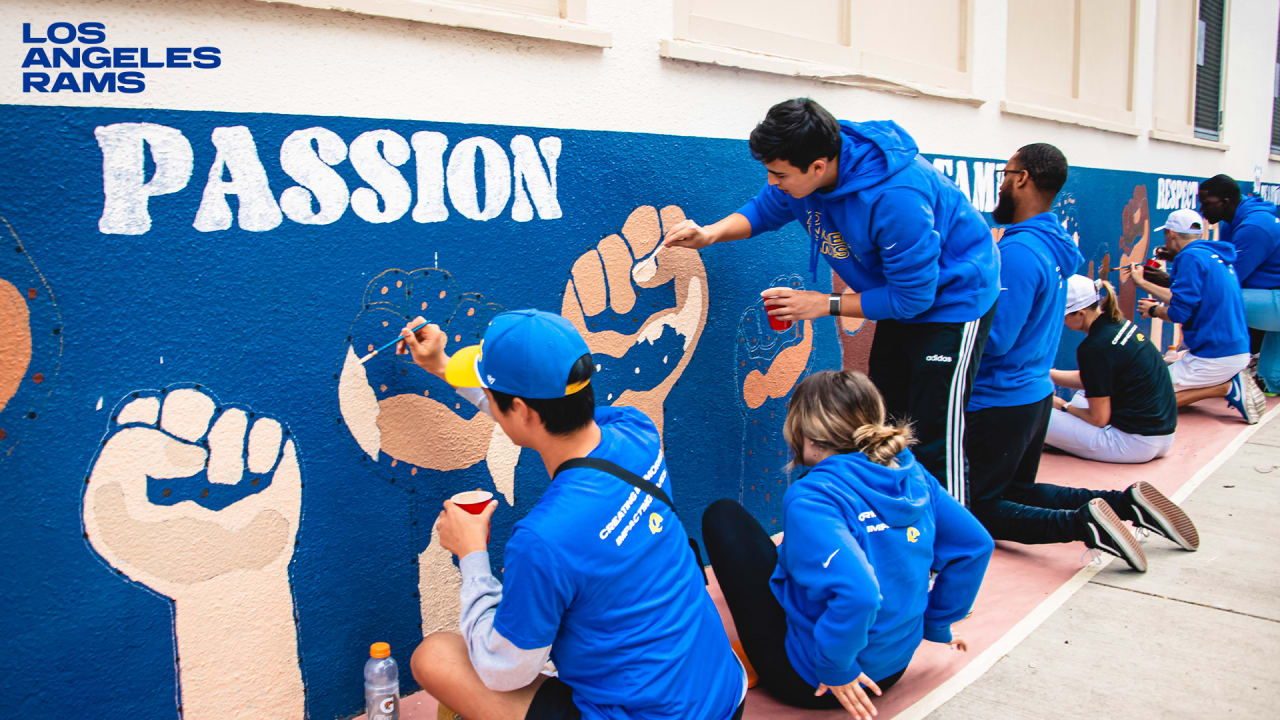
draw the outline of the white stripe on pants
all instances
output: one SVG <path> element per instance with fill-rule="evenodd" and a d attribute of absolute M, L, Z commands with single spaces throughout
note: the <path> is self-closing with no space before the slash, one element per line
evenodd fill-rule
<path fill-rule="evenodd" d="M 946 469 L 947 477 L 944 482 L 949 494 L 960 504 L 967 507 L 968 496 L 963 449 L 965 426 L 965 402 L 964 391 L 981 318 L 964 323 L 958 353 L 956 358 L 948 400 L 946 438 Z"/>
<path fill-rule="evenodd" d="M 1148 436 L 1123 432 L 1110 425 L 1098 427 L 1063 410 L 1051 411 L 1048 431 L 1045 440 L 1046 444 L 1077 456 L 1102 462 L 1119 463 L 1143 463 L 1165 455 L 1173 444 L 1174 434 L 1159 436 Z M 1077 391 L 1071 402 L 1075 407 L 1087 408 L 1087 401 L 1082 391 Z"/>

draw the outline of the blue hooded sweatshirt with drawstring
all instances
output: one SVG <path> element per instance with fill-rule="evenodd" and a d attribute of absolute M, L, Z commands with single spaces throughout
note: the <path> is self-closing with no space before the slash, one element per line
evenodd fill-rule
<path fill-rule="evenodd" d="M 1062 333 L 1066 301 L 1066 282 L 1083 260 L 1077 246 L 1053 213 L 1041 213 L 1007 228 L 999 244 L 1001 259 L 1001 291 L 991 329 L 976 375 L 968 409 L 972 411 L 993 407 L 1012 407 L 1034 403 L 1048 397 L 1054 390 L 1049 372 L 1057 353 Z"/>
<path fill-rule="evenodd" d="M 968 615 L 979 588 L 995 543 L 972 514 L 956 502 L 916 460 L 910 450 L 902 450 L 893 469 L 873 462 L 861 453 L 835 455 L 821 461 L 787 490 L 784 499 L 785 534 L 771 581 L 772 590 L 785 612 L 788 624 L 784 647 L 794 669 L 810 685 L 844 686 L 865 672 L 874 682 L 905 669 L 922 638 L 943 644 L 952 640 L 950 625 Z M 930 571 L 938 573 L 930 592 Z"/>
<path fill-rule="evenodd" d="M 748 219 L 753 236 L 797 220 L 806 228 L 811 239 L 810 271 L 815 277 L 819 254 L 852 290 L 860 293 L 864 316 L 873 320 L 890 318 L 906 322 L 969 322 L 987 313 L 999 293 L 999 257 L 988 225 L 958 187 L 921 156 L 914 140 L 893 121 L 840 122 L 842 141 L 838 162 L 836 186 L 828 191 L 817 191 L 798 199 L 769 184 L 737 211 Z"/>
<path fill-rule="evenodd" d="M 1172 297 L 1167 309 L 1169 320 L 1182 324 L 1183 343 L 1191 355 L 1203 358 L 1220 358 L 1249 353 L 1250 345 L 1242 294 L 1235 268 L 1236 248 L 1227 241 L 1195 240 L 1186 245 L 1174 258 L 1170 266 Z"/>
<path fill-rule="evenodd" d="M 1277 209 L 1274 204 L 1255 196 L 1244 196 L 1238 206 L 1231 221 L 1219 223 L 1219 241 L 1229 242 L 1235 247 L 1237 255 L 1234 265 L 1242 287 L 1254 289 L 1280 289 L 1280 219 L 1276 214 Z"/>

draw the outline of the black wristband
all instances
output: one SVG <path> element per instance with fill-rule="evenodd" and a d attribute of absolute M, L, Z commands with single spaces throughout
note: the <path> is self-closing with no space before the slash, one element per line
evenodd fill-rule
<path fill-rule="evenodd" d="M 839 316 L 841 313 L 841 294 L 829 294 L 829 314 L 833 316 Z"/>

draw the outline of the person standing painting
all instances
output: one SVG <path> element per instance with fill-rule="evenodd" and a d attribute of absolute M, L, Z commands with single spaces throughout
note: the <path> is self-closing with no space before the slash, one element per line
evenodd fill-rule
<path fill-rule="evenodd" d="M 688 219 L 667 231 L 663 244 L 700 249 L 714 243 L 745 239 L 798 220 L 811 236 L 809 270 L 814 274 L 821 255 L 851 290 L 839 295 L 775 287 L 764 292 L 772 316 L 785 321 L 803 321 L 830 314 L 878 321 L 869 360 L 869 376 L 884 397 L 890 416 L 914 423 L 919 461 L 962 503 L 967 495 L 963 454 L 964 412 L 976 366 L 983 350 L 999 290 L 999 256 L 988 225 L 959 189 L 920 155 L 916 142 L 894 121 L 855 122 L 838 121 L 815 101 L 803 97 L 775 104 L 750 135 L 750 151 L 767 169 L 767 185 L 736 212 L 706 227 Z"/>

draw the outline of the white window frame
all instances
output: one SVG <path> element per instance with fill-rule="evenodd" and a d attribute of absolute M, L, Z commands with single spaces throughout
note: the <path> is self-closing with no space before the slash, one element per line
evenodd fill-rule
<path fill-rule="evenodd" d="M 661 40 L 660 55 L 665 58 L 718 65 L 822 81 L 911 96 L 927 96 L 953 100 L 979 106 L 985 101 L 972 94 L 974 48 L 974 0 L 962 0 L 965 16 L 964 27 L 958 29 L 962 36 L 964 72 L 914 64 L 907 60 L 878 55 L 852 47 L 851 29 L 847 20 L 851 11 L 851 0 L 845 0 L 841 12 L 844 19 L 841 44 L 809 41 L 716 19 L 698 17 L 692 13 L 694 0 L 674 0 L 673 38 Z"/>
<path fill-rule="evenodd" d="M 313 8 L 416 21 L 454 27 L 460 27 L 604 48 L 612 46 L 612 33 L 589 25 L 586 21 L 587 0 L 559 0 L 560 12 L 558 18 L 529 13 L 502 10 L 473 4 L 461 0 L 258 0 L 262 2 L 294 5 Z"/>
<path fill-rule="evenodd" d="M 1133 0 L 1130 7 L 1129 63 L 1127 79 L 1128 87 L 1127 109 L 1120 109 L 1080 100 L 1081 20 L 1082 5 L 1080 0 L 1056 0 L 1062 2 L 1075 2 L 1075 16 L 1072 67 L 1072 97 L 1066 98 L 1055 94 L 1041 93 L 1031 88 L 1018 88 L 1018 98 L 1011 98 L 1007 87 L 1008 76 L 1006 71 L 1006 99 L 1001 102 L 1002 113 L 1072 124 L 1127 135 L 1138 136 L 1142 132 L 1137 125 L 1134 107 L 1136 94 L 1137 62 L 1141 0 Z M 1015 61 L 1010 57 L 1007 62 Z"/>
<path fill-rule="evenodd" d="M 1199 46 L 1198 31 L 1199 5 L 1197 1 L 1189 18 L 1191 22 L 1187 30 L 1192 51 L 1189 61 L 1183 70 L 1190 79 L 1183 118 L 1173 121 L 1156 113 L 1153 107 L 1152 127 L 1147 136 L 1153 140 L 1187 145 L 1226 152 L 1231 146 L 1221 138 L 1226 134 L 1225 107 L 1222 108 L 1224 120 L 1218 141 L 1196 137 L 1194 124 L 1196 61 Z M 1220 105 L 1224 106 L 1227 93 L 1229 53 L 1227 49 L 1230 41 L 1232 0 L 1224 0 L 1223 52 L 1221 62 Z M 1155 74 L 1161 73 L 1160 55 L 1157 48 L 1155 59 Z M 1157 4 L 1157 14 L 1163 9 Z"/>

